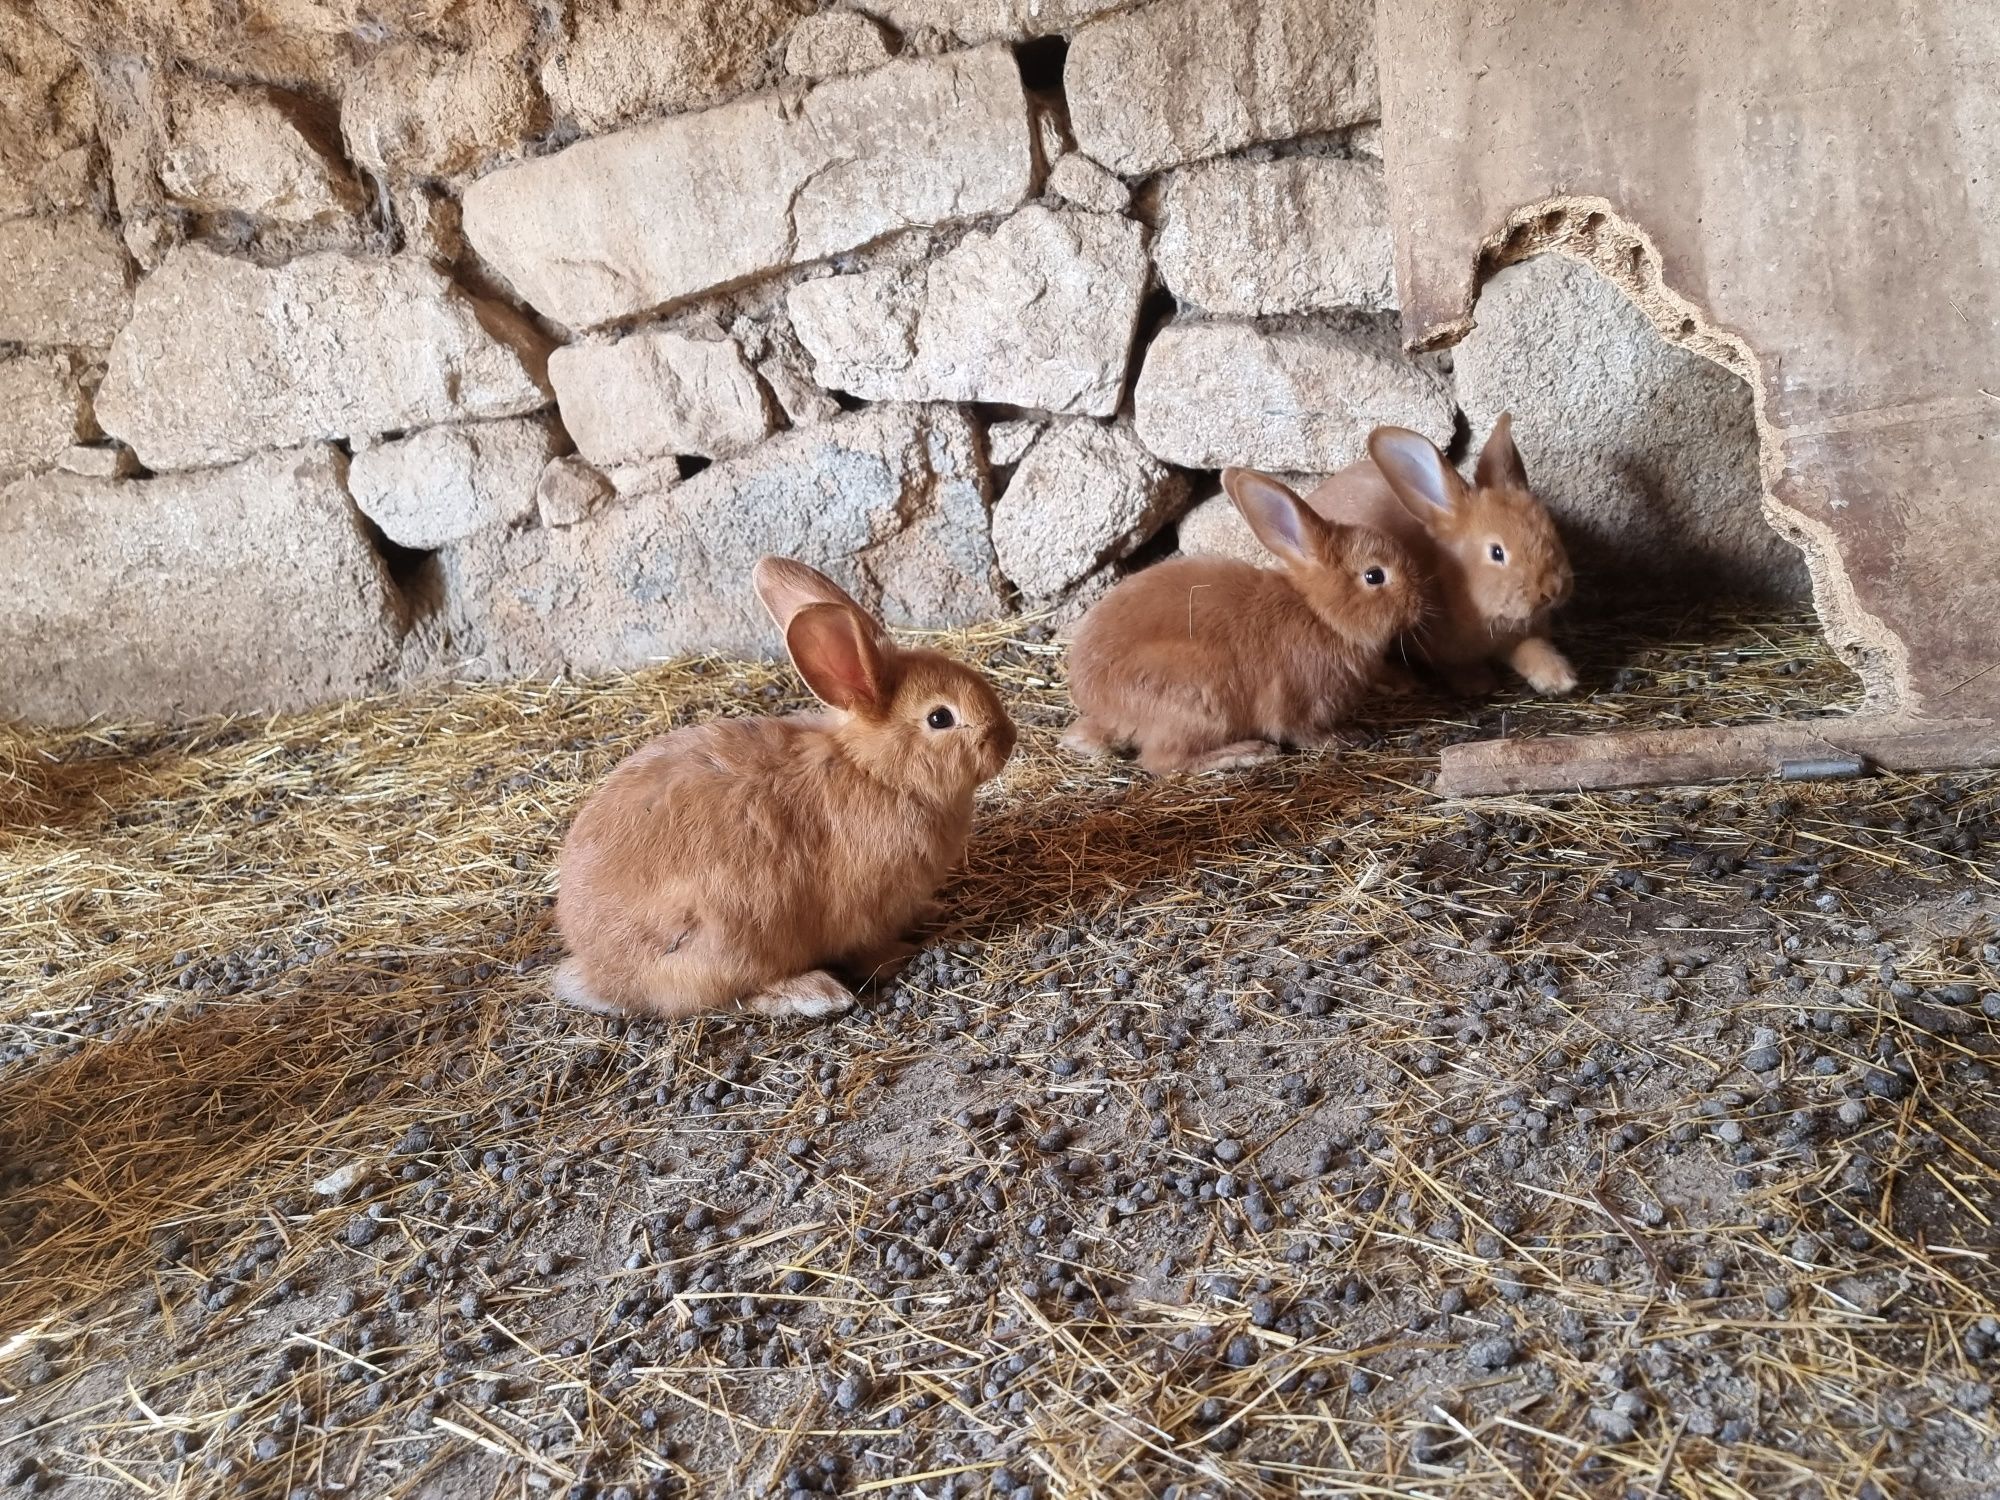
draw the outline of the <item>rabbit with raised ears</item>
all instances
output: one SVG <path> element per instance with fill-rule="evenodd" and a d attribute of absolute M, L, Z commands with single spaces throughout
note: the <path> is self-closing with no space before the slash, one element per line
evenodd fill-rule
<path fill-rule="evenodd" d="M 562 847 L 555 921 L 571 953 L 555 975 L 558 997 L 593 1010 L 675 1016 L 716 1008 L 740 1008 L 772 1016 L 833 1014 L 854 1003 L 849 982 L 862 982 L 909 955 L 903 936 L 930 911 L 934 891 L 965 854 L 976 787 L 1000 774 L 1015 745 L 1015 729 L 994 690 L 978 672 L 935 652 L 896 647 L 880 624 L 830 579 L 800 562 L 767 556 L 753 572 L 757 594 L 782 631 L 790 658 L 826 712 L 715 721 L 670 732 L 633 753 L 586 799 Z"/>
<path fill-rule="evenodd" d="M 1223 473 L 1224 490 L 1265 548 L 1283 565 L 1274 571 L 1230 559 L 1186 557 L 1168 560 L 1125 579 L 1092 607 L 1078 626 L 1069 649 L 1069 691 L 1081 716 L 1064 737 L 1063 746 L 1080 755 L 1101 755 L 1130 747 L 1149 772 L 1218 770 L 1268 759 L 1283 745 L 1321 746 L 1364 695 L 1390 642 L 1418 624 L 1424 588 L 1407 547 L 1379 530 L 1325 522 L 1279 481 L 1258 471 L 1231 468 Z"/>
<path fill-rule="evenodd" d="M 1572 571 L 1552 518 L 1530 490 L 1524 465 L 1512 439 L 1510 414 L 1500 416 L 1481 451 L 1470 489 L 1430 439 L 1398 427 L 1377 427 L 1368 439 L 1369 457 L 1328 478 L 1307 497 L 1315 511 L 1329 520 L 1390 530 L 1418 555 L 1428 580 L 1427 619 L 1407 653 L 1434 666 L 1454 690 L 1473 695 L 1489 693 L 1498 682 L 1492 663 L 1505 662 L 1541 694 L 1571 693 L 1578 683 L 1570 663 L 1548 638 L 1549 617 L 1572 593 Z"/>

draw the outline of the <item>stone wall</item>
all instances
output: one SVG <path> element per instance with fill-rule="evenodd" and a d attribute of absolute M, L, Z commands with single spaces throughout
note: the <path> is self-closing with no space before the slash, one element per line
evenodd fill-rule
<path fill-rule="evenodd" d="M 1459 447 L 1509 406 L 1530 468 L 1574 538 L 1587 582 L 1798 594 L 1804 575 L 1760 521 L 1749 394 L 1726 373 L 1665 345 L 1593 272 L 1550 261 L 1504 273 L 1468 341 L 1445 357 L 1408 358 L 1400 348 L 1380 161 L 1371 0 L 390 0 L 33 0 L 0 13 L 0 717 L 156 716 L 293 706 L 433 675 L 607 671 L 690 650 L 767 651 L 771 633 L 744 593 L 749 562 L 772 549 L 820 563 L 895 622 L 944 626 L 1024 608 L 1072 613 L 1138 552 L 1240 544 L 1214 503 L 1214 470 L 1233 462 L 1310 476 L 1354 460 L 1369 426 L 1396 421 Z"/>

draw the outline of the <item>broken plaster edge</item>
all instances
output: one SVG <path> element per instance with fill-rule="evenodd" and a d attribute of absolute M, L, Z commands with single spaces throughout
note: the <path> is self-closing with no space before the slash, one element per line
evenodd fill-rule
<path fill-rule="evenodd" d="M 1666 283 L 1661 252 L 1650 237 L 1606 198 L 1582 195 L 1552 195 L 1514 209 L 1476 248 L 1457 316 L 1432 321 L 1405 339 L 1411 352 L 1435 351 L 1460 342 L 1476 327 L 1475 308 L 1487 281 L 1506 267 L 1549 253 L 1584 262 L 1610 281 L 1638 308 L 1665 341 L 1721 365 L 1749 384 L 1758 439 L 1762 511 L 1769 525 L 1803 554 L 1811 582 L 1814 606 L 1829 645 L 1860 677 L 1864 699 L 1857 712 L 1891 714 L 1915 709 L 1906 643 L 1859 602 L 1834 529 L 1781 500 L 1779 490 L 1786 481 L 1786 432 L 1769 419 L 1761 361 L 1741 336 L 1713 322 L 1701 307 Z"/>

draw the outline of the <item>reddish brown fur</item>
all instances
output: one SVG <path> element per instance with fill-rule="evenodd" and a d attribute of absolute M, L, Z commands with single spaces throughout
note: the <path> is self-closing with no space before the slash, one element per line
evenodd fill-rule
<path fill-rule="evenodd" d="M 1246 483 L 1269 486 L 1301 509 L 1308 555 L 1280 554 L 1283 570 L 1263 569 L 1232 560 L 1185 558 L 1163 562 L 1120 583 L 1090 610 L 1077 629 L 1069 651 L 1069 689 L 1082 717 L 1065 738 L 1065 745 L 1084 754 L 1131 746 L 1149 771 L 1218 769 L 1267 757 L 1279 744 L 1320 745 L 1364 695 L 1386 645 L 1416 622 L 1420 594 L 1407 551 L 1390 537 L 1356 526 L 1326 526 L 1270 477 L 1231 469 L 1224 483 L 1255 529 L 1259 526 L 1238 490 Z M 1362 574 L 1377 566 L 1388 576 L 1380 587 L 1363 586 Z"/>
<path fill-rule="evenodd" d="M 1358 462 L 1328 478 L 1307 497 L 1314 510 L 1328 520 L 1376 527 L 1394 534 L 1418 556 L 1428 580 L 1425 627 L 1407 643 L 1407 655 L 1437 667 L 1455 685 L 1477 692 L 1492 687 L 1491 661 L 1508 662 L 1543 692 L 1568 692 L 1575 686 L 1574 672 L 1547 638 L 1549 617 L 1571 595 L 1571 567 L 1552 519 L 1530 490 L 1524 466 L 1511 439 L 1511 419 L 1503 414 L 1482 450 L 1471 489 L 1427 439 L 1402 429 L 1380 428 L 1370 436 L 1371 459 Z M 1411 472 L 1432 463 L 1447 505 L 1442 507 L 1418 494 Z M 1501 545 L 1507 562 L 1492 563 L 1490 548 Z"/>
<path fill-rule="evenodd" d="M 975 786 L 997 775 L 1013 749 L 1015 731 L 992 688 L 976 672 L 931 651 L 902 651 L 828 581 L 817 605 L 783 596 L 760 569 L 759 584 L 775 617 L 790 613 L 787 638 L 803 673 L 818 692 L 844 693 L 818 642 L 799 622 L 817 611 L 852 611 L 852 635 L 873 658 L 880 697 L 821 715 L 727 720 L 683 729 L 648 744 L 617 767 L 580 810 L 562 849 L 556 920 L 572 954 L 558 988 L 580 1003 L 673 1016 L 741 1001 L 774 1013 L 820 1013 L 844 1003 L 845 993 L 820 967 L 844 965 L 864 976 L 892 954 L 966 847 Z M 924 719 L 937 706 L 949 707 L 957 723 L 940 732 Z M 799 1000 L 801 975 L 811 996 Z"/>

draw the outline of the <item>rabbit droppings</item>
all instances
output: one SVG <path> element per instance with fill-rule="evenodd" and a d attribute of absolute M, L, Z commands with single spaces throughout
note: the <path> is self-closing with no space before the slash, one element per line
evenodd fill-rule
<path fill-rule="evenodd" d="M 1424 588 L 1409 550 L 1392 536 L 1363 526 L 1328 523 L 1276 479 L 1248 469 L 1228 469 L 1223 488 L 1260 541 L 1284 565 L 1278 571 L 1221 558 L 1177 558 L 1158 564 L 1122 581 L 1090 609 L 1077 628 L 1069 653 L 1069 687 L 1080 717 L 1063 738 L 1064 747 L 1084 756 L 1136 748 L 1141 766 L 1152 772 L 1218 770 L 1268 759 L 1284 745 L 1322 745 L 1367 691 L 1389 643 L 1418 624 Z"/>
<path fill-rule="evenodd" d="M 854 1003 L 847 982 L 862 983 L 912 951 L 900 939 L 923 917 L 941 880 L 965 855 L 975 788 L 998 775 L 1015 747 L 1015 726 L 982 675 L 933 651 L 903 649 L 835 583 L 800 562 L 767 556 L 753 572 L 758 595 L 783 632 L 790 658 L 827 712 L 724 720 L 680 729 L 648 744 L 623 761 L 583 804 L 560 851 L 556 922 L 571 954 L 555 975 L 557 996 L 592 1010 L 674 1016 L 731 1005 L 774 1016 L 833 1014 Z"/>

